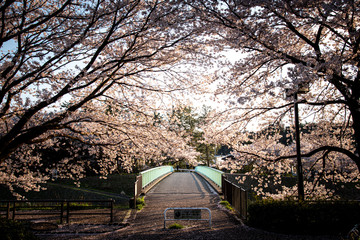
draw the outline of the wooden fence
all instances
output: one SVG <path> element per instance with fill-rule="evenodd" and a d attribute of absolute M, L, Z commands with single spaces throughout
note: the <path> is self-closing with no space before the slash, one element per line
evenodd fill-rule
<path fill-rule="evenodd" d="M 225 200 L 229 202 L 236 210 L 241 215 L 239 216 L 243 219 L 247 219 L 248 196 L 247 191 L 226 179 L 226 176 L 222 175 L 222 192 Z"/>
<path fill-rule="evenodd" d="M 69 224 L 71 215 L 109 215 L 110 221 L 112 224 L 113 218 L 114 200 L 68 200 L 62 199 L 60 200 L 0 200 L 1 207 L 2 209 L 6 208 L 7 209 L 0 212 L 5 212 L 6 218 L 15 220 L 16 216 L 23 215 L 59 215 L 60 221 L 62 225 L 64 217 Z M 111 210 L 107 213 L 101 212 L 74 212 L 74 210 L 78 210 L 79 206 L 72 206 L 73 203 L 90 203 L 101 204 L 102 208 L 104 205 Z M 24 211 L 24 209 L 29 209 L 34 210 L 39 209 L 44 211 L 38 212 L 40 211 Z"/>

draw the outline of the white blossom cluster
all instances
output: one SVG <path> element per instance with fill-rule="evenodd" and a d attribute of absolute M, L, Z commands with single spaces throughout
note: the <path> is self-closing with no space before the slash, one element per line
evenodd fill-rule
<path fill-rule="evenodd" d="M 202 75 L 201 66 L 197 61 L 207 61 L 205 46 L 195 45 L 192 39 L 196 36 L 200 42 L 201 26 L 194 17 L 194 13 L 187 4 L 180 1 L 129 1 L 45 0 L 28 2 L 14 1 L 1 2 L 0 47 L 0 184 L 5 184 L 12 190 L 16 187 L 39 190 L 40 184 L 49 179 L 55 173 L 60 177 L 77 179 L 83 177 L 87 170 L 95 165 L 94 171 L 98 174 L 105 176 L 121 167 L 125 171 L 131 171 L 135 165 L 160 164 L 165 160 L 182 158 L 192 162 L 196 155 L 195 151 L 188 145 L 180 132 L 172 131 L 165 121 L 157 124 L 153 115 L 158 112 L 165 114 L 178 104 L 178 99 L 189 92 L 196 93 L 203 80 L 194 82 L 192 78 Z M 64 150 L 61 142 L 67 143 L 68 152 L 61 157 L 57 156 L 44 158 L 44 151 L 59 153 Z"/>
<path fill-rule="evenodd" d="M 237 160 L 225 163 L 225 167 L 233 172 L 249 170 L 247 174 L 258 180 L 251 189 L 265 197 L 281 198 L 297 196 L 297 186 L 289 187 L 281 183 L 284 177 L 296 174 L 296 157 L 294 120 L 295 114 L 294 110 L 295 102 L 299 106 L 301 155 L 303 163 L 305 194 L 307 199 L 339 197 L 329 186 L 333 185 L 346 187 L 353 186 L 354 194 L 359 199 L 360 143 L 360 75 L 359 66 L 360 14 L 359 1 L 320 1 L 316 2 L 298 1 L 200 1 L 197 7 L 209 15 L 203 16 L 216 30 L 212 43 L 223 49 L 232 49 L 237 60 L 233 63 L 226 61 L 222 70 L 215 76 L 222 79 L 217 90 L 217 95 L 228 99 L 228 109 L 213 115 L 213 124 L 206 129 L 207 140 L 222 143 L 231 147 Z M 266 192 L 269 181 L 281 187 L 274 192 Z M 271 181 L 265 177 L 271 175 Z M 280 134 L 282 128 L 284 135 Z"/>

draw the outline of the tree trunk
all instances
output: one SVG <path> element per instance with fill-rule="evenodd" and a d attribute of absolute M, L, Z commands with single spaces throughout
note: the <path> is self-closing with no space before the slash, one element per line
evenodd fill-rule
<path fill-rule="evenodd" d="M 360 173 L 360 156 L 359 158 L 360 150 L 360 108 L 358 107 L 354 107 L 356 108 L 350 108 L 351 113 L 353 121 L 354 137 L 355 145 L 356 151 L 355 149 L 355 154 L 357 157 L 357 159 L 353 159 L 355 162 L 358 168 L 358 169 Z"/>

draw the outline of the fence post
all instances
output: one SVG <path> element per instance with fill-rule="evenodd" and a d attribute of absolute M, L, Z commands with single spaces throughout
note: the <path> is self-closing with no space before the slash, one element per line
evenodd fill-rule
<path fill-rule="evenodd" d="M 233 186 L 231 188 L 232 193 L 231 196 L 231 203 L 234 207 L 235 203 L 234 205 L 235 202 L 236 196 L 236 188 L 237 187 Z"/>
<path fill-rule="evenodd" d="M 247 219 L 247 215 L 248 205 L 248 191 L 246 191 L 244 192 L 245 198 L 245 202 L 244 207 L 245 205 L 244 210 L 244 218 Z"/>
<path fill-rule="evenodd" d="M 227 200 L 232 206 L 233 200 L 233 184 L 228 181 L 227 182 L 227 194 L 228 198 Z"/>
<path fill-rule="evenodd" d="M 8 200 L 7 205 L 7 217 L 5 218 L 10 219 L 10 203 Z"/>
<path fill-rule="evenodd" d="M 67 211 L 66 220 L 69 225 L 69 219 L 70 215 L 69 217 L 70 213 L 70 202 L 65 200 L 66 202 L 67 207 Z"/>
<path fill-rule="evenodd" d="M 224 200 L 227 200 L 227 185 L 225 180 L 225 176 L 224 175 L 223 180 L 222 185 L 223 183 L 222 188 L 223 188 L 222 191 L 224 198 Z"/>
<path fill-rule="evenodd" d="M 111 208 L 110 217 L 110 223 L 113 223 L 113 209 L 114 201 L 112 198 L 110 203 L 111 207 L 110 205 Z"/>
<path fill-rule="evenodd" d="M 240 208 L 239 206 L 240 212 L 239 210 L 240 213 L 241 218 L 244 214 L 243 203 L 243 190 L 244 189 L 240 188 Z"/>
<path fill-rule="evenodd" d="M 61 203 L 61 207 L 60 220 L 60 224 L 63 224 L 64 210 L 64 200 L 62 200 Z"/>
<path fill-rule="evenodd" d="M 13 205 L 13 209 L 12 220 L 16 219 L 15 218 L 15 213 L 16 209 L 15 206 L 16 202 L 14 200 Z"/>

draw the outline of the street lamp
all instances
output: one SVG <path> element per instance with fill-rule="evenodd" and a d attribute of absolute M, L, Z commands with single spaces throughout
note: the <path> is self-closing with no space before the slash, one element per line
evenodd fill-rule
<path fill-rule="evenodd" d="M 298 200 L 303 202 L 305 195 L 304 191 L 303 174 L 301 157 L 300 136 L 299 118 L 298 109 L 298 94 L 304 94 L 308 92 L 309 90 L 309 86 L 307 83 L 299 85 L 298 86 L 297 90 L 293 93 L 294 102 L 294 106 L 295 136 L 296 147 L 297 163 L 296 167 L 297 173 L 298 194 Z M 287 96 L 289 96 L 288 93 Z M 285 89 L 288 90 L 290 89 Z"/>

